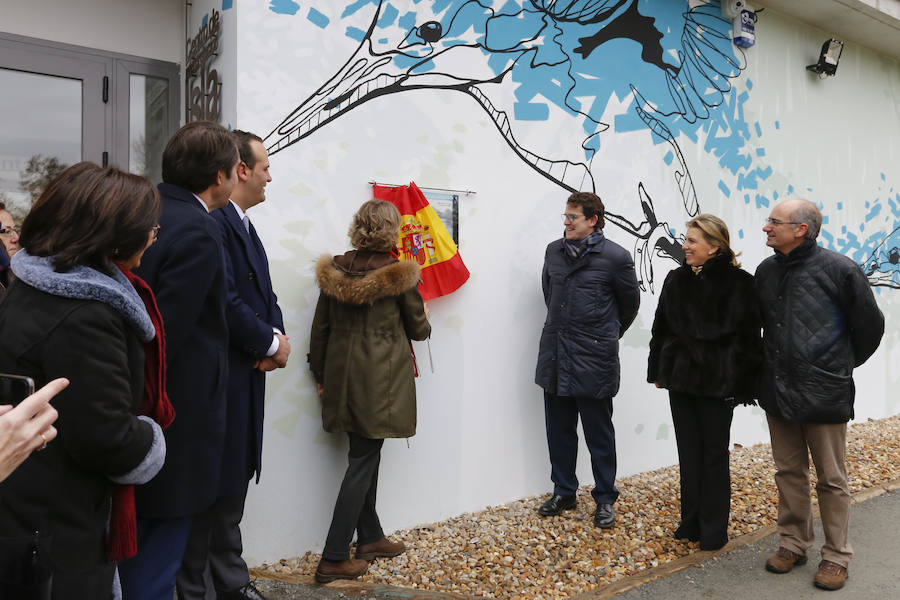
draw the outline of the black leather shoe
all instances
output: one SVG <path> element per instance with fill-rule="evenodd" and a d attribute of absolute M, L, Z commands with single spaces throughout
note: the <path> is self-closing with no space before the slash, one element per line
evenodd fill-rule
<path fill-rule="evenodd" d="M 537 512 L 543 516 L 555 516 L 559 515 L 564 511 L 574 509 L 577 505 L 577 501 L 575 496 L 566 497 L 557 495 L 555 495 L 543 503 L 538 507 Z"/>
<path fill-rule="evenodd" d="M 265 596 L 258 590 L 252 582 L 248 582 L 247 584 L 238 589 L 227 592 L 217 594 L 217 600 L 267 600 Z"/>
<path fill-rule="evenodd" d="M 692 542 L 696 542 L 700 540 L 700 537 L 698 529 L 682 523 L 675 531 L 672 536 L 676 539 L 685 539 Z"/>
<path fill-rule="evenodd" d="M 594 514 L 594 525 L 604 529 L 608 529 L 613 527 L 615 523 L 614 509 L 612 504 L 599 504 Z"/>

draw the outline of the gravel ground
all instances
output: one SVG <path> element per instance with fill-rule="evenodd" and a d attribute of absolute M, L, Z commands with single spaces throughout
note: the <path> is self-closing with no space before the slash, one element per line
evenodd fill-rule
<path fill-rule="evenodd" d="M 406 553 L 393 559 L 375 561 L 360 581 L 371 584 L 501 598 L 567 598 L 700 550 L 697 544 L 675 540 L 671 536 L 679 521 L 679 479 L 677 465 L 617 480 L 621 495 L 616 504 L 617 527 L 607 531 L 593 527 L 592 520 L 594 505 L 587 486 L 578 491 L 579 507 L 558 517 L 542 518 L 534 510 L 548 495 L 531 497 L 442 521 L 395 532 L 389 536 L 406 544 Z M 736 445 L 731 454 L 732 491 L 730 537 L 738 537 L 774 523 L 777 500 L 769 444 L 760 444 L 747 448 Z M 848 432 L 848 472 L 851 494 L 900 478 L 900 416 L 852 425 Z M 320 555 L 308 553 L 271 564 L 263 564 L 255 570 L 260 576 L 311 584 Z"/>

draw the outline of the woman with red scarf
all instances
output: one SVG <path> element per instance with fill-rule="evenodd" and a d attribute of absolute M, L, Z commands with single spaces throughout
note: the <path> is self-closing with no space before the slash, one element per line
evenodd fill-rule
<path fill-rule="evenodd" d="M 42 451 L 34 453 L 0 485 L 0 530 L 6 538 L 24 542 L 0 549 L 0 597 L 105 600 L 113 596 L 115 562 L 133 553 L 135 532 L 130 486 L 148 481 L 161 469 L 165 456 L 165 444 L 160 425 L 172 421 L 163 391 L 160 352 L 159 322 L 147 310 L 152 307 L 120 269 L 135 266 L 155 238 L 160 207 L 159 195 L 145 178 L 88 163 L 78 163 L 51 182 L 24 221 L 20 239 L 22 248 L 11 260 L 15 278 L 0 309 L 0 371 L 27 375 L 40 384 L 65 376 L 71 384 L 51 402 L 60 415 L 55 425 L 59 436 Z M 34 547 L 28 556 L 43 564 L 33 575 L 42 584 L 9 580 L 20 572 L 21 554 L 15 554 L 24 545 Z"/>

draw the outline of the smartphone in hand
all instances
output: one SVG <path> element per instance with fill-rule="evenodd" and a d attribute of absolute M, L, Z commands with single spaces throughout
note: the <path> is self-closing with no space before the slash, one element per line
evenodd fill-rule
<path fill-rule="evenodd" d="M 22 400 L 35 393 L 35 385 L 33 379 L 26 376 L 10 374 L 0 373 L 0 405 L 18 405 Z"/>

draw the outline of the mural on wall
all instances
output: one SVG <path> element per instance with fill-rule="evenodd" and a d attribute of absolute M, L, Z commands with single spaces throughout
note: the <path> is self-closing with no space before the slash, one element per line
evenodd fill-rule
<path fill-rule="evenodd" d="M 749 150 L 750 125 L 744 121 L 743 106 L 750 92 L 732 93 L 732 81 L 745 69 L 744 55 L 731 43 L 731 21 L 722 17 L 719 1 L 577 0 L 523 0 L 492 3 L 488 0 L 344 0 L 341 21 L 375 6 L 368 28 L 334 27 L 360 44 L 339 70 L 290 112 L 264 139 L 270 155 L 283 151 L 354 108 L 376 98 L 410 90 L 431 89 L 466 93 L 484 109 L 513 153 L 533 169 L 566 191 L 594 190 L 607 204 L 607 219 L 635 240 L 633 251 L 642 289 L 654 291 L 654 270 L 665 273 L 683 257 L 676 227 L 701 210 L 688 162 L 677 141 L 681 135 L 693 141 L 704 138 L 703 147 L 735 181 L 731 186 L 720 180 L 719 189 L 725 202 L 742 191 L 744 202 L 766 210 L 771 198 L 754 192 L 773 169 L 758 162 L 765 152 Z M 890 200 L 895 221 L 879 223 L 884 229 L 860 241 L 844 227 L 840 239 L 826 235 L 822 243 L 851 256 L 865 269 L 873 285 L 900 288 L 896 229 L 900 219 L 896 201 Z M 296 2 L 273 1 L 269 7 L 275 13 L 294 14 L 300 8 Z M 307 19 L 321 28 L 332 26 L 329 18 L 310 7 Z M 793 193 L 793 185 L 781 193 Z"/>

